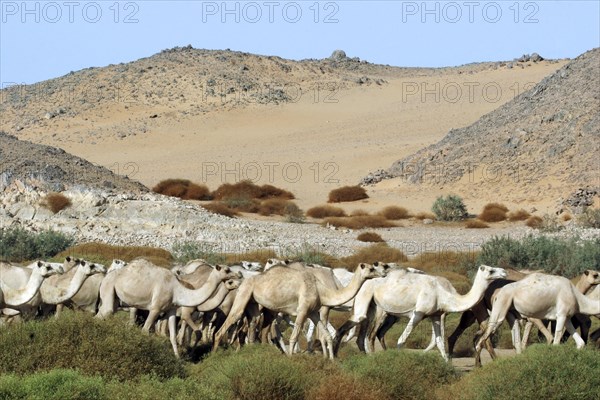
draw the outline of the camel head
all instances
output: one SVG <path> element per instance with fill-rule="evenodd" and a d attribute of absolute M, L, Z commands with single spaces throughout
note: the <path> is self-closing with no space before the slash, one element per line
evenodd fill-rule
<path fill-rule="evenodd" d="M 258 262 L 241 261 L 241 266 L 245 269 L 251 271 L 259 271 L 262 269 L 262 265 Z"/>
<path fill-rule="evenodd" d="M 280 265 L 286 265 L 286 262 L 283 260 L 276 259 L 274 258 L 270 258 L 272 259 L 268 259 L 264 267 L 264 271 L 266 271 L 270 269 L 275 266 Z"/>
<path fill-rule="evenodd" d="M 593 270 L 585 270 L 583 274 L 583 276 L 587 283 L 591 285 L 596 285 L 600 284 L 600 272 Z"/>
<path fill-rule="evenodd" d="M 503 279 L 507 277 L 507 272 L 503 268 L 493 267 L 485 265 L 480 265 L 477 271 L 476 277 L 484 280 L 489 281 L 497 279 Z"/>
<path fill-rule="evenodd" d="M 67 256 L 64 261 L 63 264 L 63 268 L 65 271 L 68 270 L 77 265 L 80 261 L 79 259 L 71 257 L 72 256 Z"/>
<path fill-rule="evenodd" d="M 241 284 L 243 280 L 244 279 L 229 279 L 224 282 L 225 287 L 229 290 L 234 290 L 238 288 Z"/>
<path fill-rule="evenodd" d="M 47 277 L 58 274 L 62 274 L 65 272 L 61 264 L 55 265 L 45 262 L 39 261 L 33 265 L 33 270 L 38 273 L 43 277 Z"/>
<path fill-rule="evenodd" d="M 194 273 L 199 267 L 206 265 L 210 265 L 203 259 L 196 259 L 188 262 L 186 265 L 173 267 L 170 271 L 177 276 L 181 275 L 185 275 Z"/>
<path fill-rule="evenodd" d="M 113 260 L 110 266 L 107 271 L 107 273 L 108 273 L 121 269 L 127 265 L 127 262 L 117 259 L 113 259 Z"/>
<path fill-rule="evenodd" d="M 243 275 L 239 272 L 235 272 L 231 270 L 228 266 L 224 265 L 215 265 L 213 271 L 211 272 L 211 276 L 217 276 L 219 280 L 224 281 L 231 279 L 242 279 Z"/>
<path fill-rule="evenodd" d="M 381 277 L 385 277 L 388 271 L 380 271 L 375 267 L 373 265 L 364 263 L 360 263 L 355 270 L 355 274 L 358 273 L 363 280 L 377 278 Z"/>
<path fill-rule="evenodd" d="M 373 264 L 373 265 L 378 272 L 387 274 L 387 272 L 393 267 L 388 263 L 386 263 L 378 261 Z"/>
<path fill-rule="evenodd" d="M 103 265 L 99 264 L 90 263 L 83 260 L 82 259 L 79 263 L 79 268 L 83 269 L 85 275 L 89 276 L 100 273 L 104 274 L 106 273 L 106 269 Z"/>

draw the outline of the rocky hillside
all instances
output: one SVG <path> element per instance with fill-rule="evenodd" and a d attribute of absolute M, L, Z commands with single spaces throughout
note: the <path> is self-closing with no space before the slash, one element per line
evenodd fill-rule
<path fill-rule="evenodd" d="M 483 117 L 470 126 L 460 129 L 451 130 L 441 141 L 395 163 L 388 170 L 375 173 L 363 179 L 363 184 L 371 184 L 383 179 L 402 177 L 405 182 L 442 187 L 453 190 L 469 190 L 489 194 L 513 188 L 521 196 L 535 196 L 543 192 L 551 192 L 557 200 L 579 188 L 600 186 L 600 57 L 600 48 L 596 48 L 578 57 L 528 91 Z"/>
<path fill-rule="evenodd" d="M 70 154 L 61 149 L 20 140 L 4 132 L 0 132 L 0 193 L 9 186 L 14 184 L 33 187 L 49 191 L 60 191 L 73 187 L 91 188 L 108 190 L 112 189 L 122 192 L 144 192 L 148 190 L 144 185 L 114 173 L 107 168 L 95 165 L 85 160 Z"/>

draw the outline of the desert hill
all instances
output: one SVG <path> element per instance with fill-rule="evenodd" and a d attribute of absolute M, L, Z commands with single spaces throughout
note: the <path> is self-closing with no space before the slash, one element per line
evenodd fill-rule
<path fill-rule="evenodd" d="M 566 61 L 525 61 L 480 63 L 448 68 L 403 68 L 371 64 L 336 52 L 327 59 L 295 61 L 238 52 L 203 50 L 185 47 L 172 49 L 129 63 L 82 70 L 32 85 L 17 86 L 2 90 L 0 109 L 3 130 L 22 139 L 57 147 L 150 186 L 165 178 L 184 178 L 208 184 L 212 190 L 221 183 L 250 178 L 261 184 L 269 183 L 294 191 L 301 207 L 307 208 L 324 202 L 329 191 L 341 185 L 358 183 L 369 171 L 387 167 L 397 160 L 440 140 L 450 129 L 464 127 L 510 100 L 564 65 Z M 411 209 L 429 209 L 431 200 L 399 195 L 397 190 L 387 192 L 376 189 L 370 190 L 371 198 L 368 202 L 349 206 L 368 209 L 401 202 Z M 500 93 L 491 99 L 482 90 L 491 85 Z"/>
<path fill-rule="evenodd" d="M 396 162 L 382 176 L 393 178 L 403 187 L 413 184 L 430 188 L 435 187 L 473 197 L 504 200 L 519 203 L 529 200 L 551 198 L 558 202 L 579 188 L 588 187 L 594 189 L 600 186 L 600 49 L 596 48 L 578 57 L 533 87 L 497 109 L 485 115 L 467 127 L 451 130 L 442 140 Z"/>

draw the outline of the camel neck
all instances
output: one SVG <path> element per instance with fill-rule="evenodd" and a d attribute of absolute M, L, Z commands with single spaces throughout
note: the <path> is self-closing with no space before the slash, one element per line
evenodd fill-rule
<path fill-rule="evenodd" d="M 594 285 L 588 282 L 588 280 L 582 275 L 575 286 L 580 292 L 581 293 L 585 295 Z"/>
<path fill-rule="evenodd" d="M 353 278 L 347 286 L 340 289 L 335 289 L 329 288 L 321 284 L 317 280 L 317 286 L 322 306 L 335 307 L 343 304 L 353 299 L 360 289 L 365 280 L 361 276 L 359 271 L 357 269 L 354 274 Z"/>
<path fill-rule="evenodd" d="M 220 284 L 217 291 L 215 292 L 213 296 L 201 304 L 197 306 L 197 310 L 202 312 L 206 312 L 211 311 L 218 307 L 223 301 L 229 292 L 229 291 L 224 284 Z"/>
<path fill-rule="evenodd" d="M 197 289 L 187 289 L 180 281 L 173 277 L 174 282 L 173 295 L 173 302 L 176 306 L 191 307 L 196 307 L 210 298 L 216 290 L 221 281 L 218 275 L 213 270 L 210 274 L 206 282 L 202 286 Z"/>
<path fill-rule="evenodd" d="M 448 293 L 448 296 L 443 305 L 443 310 L 446 312 L 463 312 L 470 309 L 481 301 L 489 284 L 478 272 L 475 278 L 472 286 L 468 293 L 464 295 Z"/>
<path fill-rule="evenodd" d="M 4 303 L 10 306 L 18 306 L 26 303 L 32 300 L 34 296 L 38 293 L 40 287 L 44 281 L 44 277 L 34 269 L 25 287 L 20 289 L 15 289 L 11 288 L 7 285 L 4 285 L 1 279 L 0 280 L 1 290 L 3 291 Z"/>
<path fill-rule="evenodd" d="M 70 299 L 75 296 L 88 277 L 83 269 L 79 265 L 62 275 L 55 276 L 55 279 L 48 279 L 44 281 L 40 288 L 40 292 L 43 302 L 49 304 L 60 304 Z"/>

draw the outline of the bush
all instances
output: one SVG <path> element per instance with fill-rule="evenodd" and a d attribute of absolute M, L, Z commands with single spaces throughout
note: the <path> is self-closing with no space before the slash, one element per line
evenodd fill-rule
<path fill-rule="evenodd" d="M 325 218 L 324 223 L 337 227 L 344 227 L 352 229 L 377 228 L 384 228 L 393 227 L 397 226 L 397 225 L 387 220 L 383 217 L 378 215 L 370 215 L 366 216 L 338 217 L 331 217 Z"/>
<path fill-rule="evenodd" d="M 437 389 L 456 380 L 457 375 L 452 365 L 443 360 L 438 353 L 426 353 L 407 351 L 388 350 L 374 353 L 366 357 L 362 355 L 351 357 L 342 363 L 342 368 L 364 381 L 369 382 L 376 387 L 380 388 L 386 398 L 393 399 L 399 398 L 406 399 L 433 399 Z"/>
<path fill-rule="evenodd" d="M 483 221 L 488 222 L 498 222 L 506 220 L 507 216 L 508 208 L 502 204 L 496 203 L 489 203 L 484 206 L 483 211 L 479 214 L 478 218 Z"/>
<path fill-rule="evenodd" d="M 396 206 L 388 206 L 379 212 L 379 216 L 380 215 L 389 220 L 395 220 L 406 219 L 410 217 L 409 212 L 405 208 Z"/>
<path fill-rule="evenodd" d="M 380 242 L 384 242 L 384 240 L 379 234 L 372 232 L 365 232 L 358 235 L 357 240 L 364 242 L 374 242 L 372 243 Z"/>
<path fill-rule="evenodd" d="M 268 259 L 274 258 L 278 258 L 277 253 L 272 249 L 260 249 L 258 250 L 254 250 L 243 253 L 233 253 L 225 255 L 227 264 L 233 264 L 238 263 L 242 261 L 248 261 L 259 262 L 264 265 Z"/>
<path fill-rule="evenodd" d="M 420 212 L 414 215 L 414 216 L 417 220 L 421 220 L 428 219 L 435 220 L 436 218 L 434 214 L 426 212 Z"/>
<path fill-rule="evenodd" d="M 354 217 L 369 216 L 370 214 L 366 210 L 360 209 L 356 209 L 351 212 L 350 216 Z"/>
<path fill-rule="evenodd" d="M 307 215 L 311 217 L 320 219 L 328 217 L 345 217 L 346 215 L 345 211 L 341 208 L 333 206 L 327 205 L 318 206 L 311 208 L 307 211 Z"/>
<path fill-rule="evenodd" d="M 289 202 L 284 209 L 284 214 L 286 222 L 293 223 L 304 223 L 306 218 L 302 210 L 293 202 Z"/>
<path fill-rule="evenodd" d="M 229 197 L 222 201 L 226 206 L 239 212 L 256 213 L 260 210 L 260 202 L 257 200 L 249 197 L 245 197 Z"/>
<path fill-rule="evenodd" d="M 202 207 L 211 212 L 215 214 L 223 215 L 232 218 L 237 216 L 240 214 L 235 210 L 230 208 L 222 202 L 218 201 L 214 201 L 208 204 L 204 204 Z"/>
<path fill-rule="evenodd" d="M 259 214 L 265 216 L 269 216 L 274 214 L 284 216 L 286 207 L 290 204 L 296 204 L 284 199 L 272 198 L 274 199 L 270 199 L 262 201 L 259 208 Z"/>
<path fill-rule="evenodd" d="M 163 249 L 143 246 L 118 246 L 101 243 L 86 243 L 73 246 L 57 254 L 53 259 L 61 262 L 68 256 L 102 264 L 107 266 L 111 264 L 113 259 L 120 259 L 128 262 L 136 258 L 144 258 L 159 266 L 169 266 L 173 260 L 173 257 L 169 251 Z"/>
<path fill-rule="evenodd" d="M 183 365 L 174 355 L 169 343 L 164 339 L 142 333 L 139 328 L 127 325 L 115 318 L 104 321 L 99 320 L 86 313 L 64 312 L 59 319 L 49 319 L 42 322 L 31 322 L 11 326 L 0 331 L 0 373 L 9 373 L 24 374 L 51 370 L 57 368 L 74 368 L 86 375 L 98 375 L 119 380 L 129 380 L 145 374 L 154 374 L 162 379 L 183 376 Z"/>
<path fill-rule="evenodd" d="M 332 203 L 339 202 L 348 202 L 355 201 L 368 198 L 366 191 L 363 187 L 357 186 L 345 186 L 340 188 L 332 190 L 329 194 L 329 198 L 328 202 Z"/>
<path fill-rule="evenodd" d="M 64 209 L 72 205 L 71 200 L 66 196 L 61 193 L 51 192 L 46 195 L 41 201 L 41 205 L 50 210 L 55 214 Z"/>
<path fill-rule="evenodd" d="M 205 358 L 202 363 L 197 365 L 193 373 L 196 379 L 221 392 L 224 399 L 262 400 L 266 399 L 275 400 L 303 400 L 316 379 L 318 379 L 317 371 L 308 364 L 297 362 L 293 359 L 282 355 L 280 351 L 271 345 L 253 345 L 244 347 L 239 351 L 221 351 Z"/>
<path fill-rule="evenodd" d="M 546 232 L 548 233 L 557 232 L 565 228 L 560 222 L 557 217 L 546 213 L 542 219 L 542 224 L 537 228 L 542 232 Z"/>
<path fill-rule="evenodd" d="M 587 228 L 600 228 L 600 209 L 596 209 L 587 207 L 581 215 L 579 215 L 577 221 L 580 226 Z"/>
<path fill-rule="evenodd" d="M 526 220 L 525 224 L 529 227 L 536 229 L 538 229 L 542 226 L 543 222 L 543 220 L 541 217 L 537 216 L 531 216 Z"/>
<path fill-rule="evenodd" d="M 588 349 L 577 350 L 571 346 L 563 345 L 559 346 L 533 345 L 526 349 L 523 354 L 489 363 L 482 367 L 471 372 L 459 381 L 445 390 L 441 397 L 445 399 L 476 399 L 480 400 L 527 399 L 592 399 L 600 397 L 600 358 L 596 351 Z"/>
<path fill-rule="evenodd" d="M 307 398 L 313 400 L 385 400 L 389 398 L 385 396 L 383 389 L 377 386 L 375 382 L 366 381 L 349 373 L 341 372 L 327 376 L 322 379 L 319 385 L 315 385 Z"/>
<path fill-rule="evenodd" d="M 226 259 L 225 255 L 221 254 L 215 252 L 206 245 L 202 243 L 193 241 L 178 241 L 173 244 L 172 251 L 173 255 L 177 261 L 184 264 L 192 260 L 199 259 L 203 259 L 210 264 L 220 264 L 224 263 Z"/>
<path fill-rule="evenodd" d="M 0 398 L 7 400 L 35 399 L 46 400 L 83 399 L 90 400 L 101 400 L 106 399 L 106 390 L 102 378 L 98 377 L 86 377 L 75 371 L 58 369 L 48 372 L 33 375 L 22 378 L 15 375 L 8 375 L 0 376 Z"/>
<path fill-rule="evenodd" d="M 75 241 L 72 237 L 61 233 L 50 230 L 44 231 L 37 233 L 30 232 L 19 226 L 14 227 L 0 228 L 0 258 L 4 259 L 8 261 L 19 262 L 37 259 L 46 259 L 54 256 L 58 253 L 69 247 Z"/>
<path fill-rule="evenodd" d="M 377 261 L 386 262 L 392 262 L 399 263 L 408 261 L 408 259 L 403 252 L 395 248 L 390 247 L 384 243 L 378 243 L 362 248 L 354 254 L 350 256 L 342 258 L 342 262 L 350 271 L 354 271 L 357 265 L 361 263 L 367 263 L 371 264 Z"/>
<path fill-rule="evenodd" d="M 529 213 L 523 209 L 518 209 L 520 210 L 510 212 L 508 213 L 508 217 L 509 221 L 514 222 L 519 221 L 523 221 L 527 220 L 530 216 L 530 213 Z"/>
<path fill-rule="evenodd" d="M 253 183 L 249 180 L 245 180 L 234 184 L 224 183 L 212 193 L 215 200 L 225 200 L 231 198 L 266 199 L 275 198 L 286 199 L 290 200 L 295 198 L 291 192 L 269 185 L 265 185 L 259 186 Z"/>
<path fill-rule="evenodd" d="M 169 179 L 158 182 L 158 184 L 154 186 L 152 190 L 157 193 L 172 197 L 176 197 L 187 200 L 211 200 L 212 197 L 208 188 L 204 185 L 199 185 L 191 182 L 191 181 L 183 179 Z"/>
<path fill-rule="evenodd" d="M 465 219 L 468 215 L 465 205 L 460 197 L 455 195 L 447 195 L 446 197 L 440 196 L 436 199 L 432 207 L 432 210 L 438 220 L 447 221 L 455 221 Z"/>
<path fill-rule="evenodd" d="M 465 223 L 465 227 L 470 229 L 474 229 L 489 228 L 489 225 L 484 222 L 480 220 L 470 220 Z"/>
<path fill-rule="evenodd" d="M 333 257 L 325 253 L 321 252 L 319 248 L 310 244 L 305 242 L 300 245 L 299 247 L 286 249 L 284 253 L 285 258 L 296 261 L 299 261 L 310 264 L 317 264 L 325 266 L 335 264 L 337 260 Z"/>

